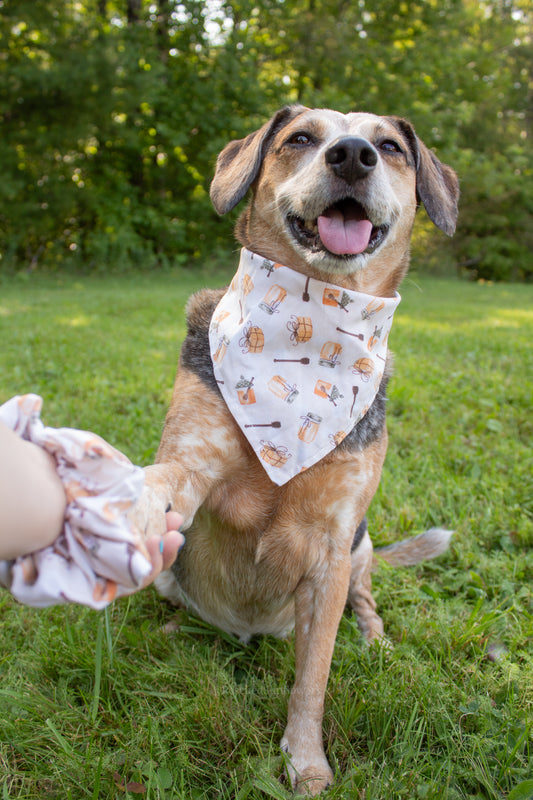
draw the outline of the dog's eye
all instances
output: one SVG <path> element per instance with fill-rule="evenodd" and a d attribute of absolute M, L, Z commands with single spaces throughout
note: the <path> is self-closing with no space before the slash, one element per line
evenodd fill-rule
<path fill-rule="evenodd" d="M 312 139 L 308 134 L 301 132 L 292 135 L 286 142 L 291 145 L 302 146 L 307 146 L 312 144 Z"/>
<path fill-rule="evenodd" d="M 399 144 L 395 141 L 391 139 L 386 139 L 379 144 L 379 148 L 382 152 L 389 153 L 402 153 L 403 151 Z"/>

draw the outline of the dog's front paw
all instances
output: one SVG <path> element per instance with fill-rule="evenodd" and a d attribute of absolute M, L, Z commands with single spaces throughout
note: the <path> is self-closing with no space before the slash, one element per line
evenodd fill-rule
<path fill-rule="evenodd" d="M 299 753 L 290 748 L 288 739 L 285 735 L 281 742 L 281 749 L 290 756 L 286 768 L 287 774 L 296 795 L 301 796 L 317 796 L 332 784 L 334 775 L 321 748 L 318 752 L 313 752 L 309 749 Z"/>
<path fill-rule="evenodd" d="M 162 536 L 167 529 L 165 514 L 168 509 L 168 505 L 152 487 L 145 485 L 140 498 L 128 514 L 131 523 L 141 536 L 146 539 L 153 535 Z"/>

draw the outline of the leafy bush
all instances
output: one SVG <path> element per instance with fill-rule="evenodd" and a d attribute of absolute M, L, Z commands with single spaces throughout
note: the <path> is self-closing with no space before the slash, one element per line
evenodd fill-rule
<path fill-rule="evenodd" d="M 531 252 L 533 195 L 530 115 L 531 9 L 523 0 L 475 3 L 465 0 L 410 4 L 397 0 L 351 3 L 341 0 L 207 2 L 203 0 L 128 0 L 121 4 L 43 0 L 0 0 L 0 116 L 3 146 L 0 150 L 0 252 L 2 269 L 124 269 L 130 266 L 150 268 L 207 257 L 217 250 L 232 250 L 231 220 L 217 218 L 207 195 L 217 153 L 231 139 L 246 135 L 286 101 L 410 117 L 424 141 L 460 172 L 463 196 L 458 234 L 449 246 L 420 229 L 424 270 L 443 259 L 475 279 L 532 280 Z"/>

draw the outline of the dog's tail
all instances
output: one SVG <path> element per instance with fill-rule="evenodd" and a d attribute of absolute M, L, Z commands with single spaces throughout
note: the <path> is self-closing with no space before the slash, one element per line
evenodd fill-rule
<path fill-rule="evenodd" d="M 382 559 L 393 566 L 411 566 L 423 561 L 434 558 L 445 552 L 449 545 L 453 532 L 440 528 L 432 528 L 414 537 L 409 538 L 374 551 L 373 567 L 377 566 L 378 559 Z"/>

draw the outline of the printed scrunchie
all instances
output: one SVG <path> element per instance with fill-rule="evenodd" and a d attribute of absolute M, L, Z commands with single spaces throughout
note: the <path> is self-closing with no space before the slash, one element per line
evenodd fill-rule
<path fill-rule="evenodd" d="M 34 393 L 12 398 L 0 408 L 0 420 L 21 437 L 42 447 L 54 457 L 58 474 L 64 486 L 67 500 L 63 530 L 53 544 L 29 555 L 22 556 L 10 561 L 0 561 L 0 581 L 20 603 L 36 607 L 72 602 L 101 610 L 116 598 L 137 591 L 151 571 L 152 566 L 141 538 L 131 525 L 126 515 L 140 496 L 144 481 L 144 471 L 96 434 L 75 429 L 46 427 L 40 418 L 43 399 Z"/>

